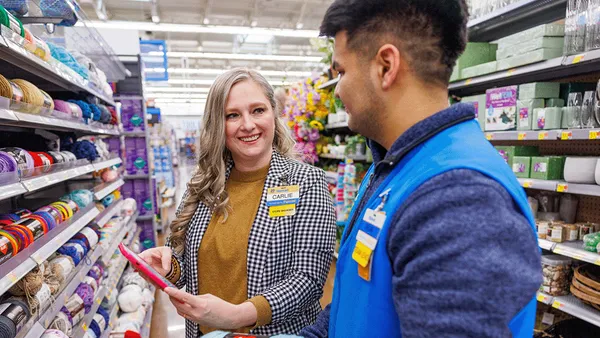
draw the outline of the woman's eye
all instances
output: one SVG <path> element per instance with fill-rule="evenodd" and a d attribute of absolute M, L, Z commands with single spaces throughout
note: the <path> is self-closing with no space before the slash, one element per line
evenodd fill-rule
<path fill-rule="evenodd" d="M 263 108 L 258 108 L 254 110 L 255 113 L 260 114 L 264 113 L 265 109 Z"/>
<path fill-rule="evenodd" d="M 232 113 L 231 114 L 227 114 L 226 117 L 226 119 L 232 119 L 238 116 L 238 114 Z"/>

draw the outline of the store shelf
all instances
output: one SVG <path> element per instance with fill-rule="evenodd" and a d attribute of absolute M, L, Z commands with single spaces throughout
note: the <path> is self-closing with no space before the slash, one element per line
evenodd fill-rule
<path fill-rule="evenodd" d="M 150 214 L 152 215 L 148 215 L 138 216 L 138 220 L 141 221 L 147 221 L 152 220 L 154 219 L 154 215 Z"/>
<path fill-rule="evenodd" d="M 122 163 L 122 159 L 118 157 L 112 159 L 98 162 L 94 163 L 93 164 L 95 171 L 97 171 L 117 165 Z"/>
<path fill-rule="evenodd" d="M 493 87 L 552 80 L 597 72 L 600 66 L 600 50 L 593 50 L 588 52 L 571 56 L 560 57 L 536 63 L 497 72 L 477 77 L 462 80 L 451 83 L 448 87 L 452 95 L 463 96 L 484 92 L 488 89 Z"/>
<path fill-rule="evenodd" d="M 101 245 L 97 245 L 94 250 L 89 253 L 75 269 L 72 273 L 70 278 L 63 290 L 54 297 L 54 301 L 46 311 L 42 313 L 37 321 L 38 326 L 45 330 L 48 328 L 62 307 L 75 292 L 80 283 L 82 283 L 93 265 L 101 255 L 104 249 Z M 41 335 L 33 327 L 25 336 L 25 338 L 39 338 Z"/>
<path fill-rule="evenodd" d="M 96 293 L 93 304 L 89 313 L 85 315 L 80 324 L 73 328 L 73 337 L 83 337 L 85 333 L 88 329 L 92 321 L 94 316 L 97 312 L 108 290 L 104 287 L 100 287 Z"/>
<path fill-rule="evenodd" d="M 528 179 L 518 178 L 519 181 L 522 187 L 527 188 L 550 191 L 583 195 L 592 196 L 600 196 L 600 185 L 584 184 L 580 184 L 568 183 L 564 181 L 557 181 L 533 179 Z"/>
<path fill-rule="evenodd" d="M 84 132 L 87 134 L 96 134 L 113 135 L 115 136 L 120 134 L 119 130 L 114 126 L 102 125 L 90 125 L 77 121 L 73 121 L 52 117 L 19 112 L 6 109 L 0 109 L 0 124 L 8 125 L 12 125 L 24 128 L 42 128 L 47 130 L 72 131 Z"/>
<path fill-rule="evenodd" d="M 44 236 L 40 238 L 25 249 L 1 265 L 0 278 L 0 295 L 3 294 L 19 280 L 34 268 L 43 262 L 59 248 L 97 216 L 99 212 L 95 205 L 91 205 L 75 214 L 73 218 L 61 224 Z"/>
<path fill-rule="evenodd" d="M 360 156 L 352 155 L 354 156 L 346 155 L 342 155 L 324 154 L 323 154 L 318 155 L 322 158 L 330 159 L 334 159 L 341 160 L 351 159 L 355 161 L 367 161 L 367 157 L 365 156 Z"/>
<path fill-rule="evenodd" d="M 554 299 L 554 297 L 545 293 L 538 291 L 536 295 L 536 298 L 538 301 L 547 305 L 551 305 L 553 303 Z"/>
<path fill-rule="evenodd" d="M 469 42 L 487 42 L 519 32 L 526 29 L 565 18 L 566 14 L 566 6 L 567 0 L 520 0 L 482 17 L 469 21 L 467 26 L 469 35 Z"/>
<path fill-rule="evenodd" d="M 549 141 L 564 140 L 562 141 L 579 140 L 600 140 L 600 129 L 570 129 L 568 130 L 558 130 L 536 131 L 516 131 L 494 132 L 486 132 L 485 135 L 488 140 L 493 141 L 541 141 L 545 140 Z"/>
<path fill-rule="evenodd" d="M 348 122 L 346 121 L 342 122 L 339 122 L 327 124 L 325 127 L 325 129 L 329 130 L 340 129 L 348 128 Z"/>
<path fill-rule="evenodd" d="M 32 53 L 28 51 L 17 42 L 14 33 L 3 26 L 0 29 L 0 59 L 4 61 L 1 65 L 3 69 L 12 68 L 14 73 L 14 67 L 19 68 L 19 73 L 24 73 L 22 77 L 27 78 L 36 78 L 44 81 L 44 84 L 37 81 L 33 82 L 42 89 L 55 87 L 57 86 L 75 93 L 85 93 L 90 94 L 110 105 L 115 105 L 114 99 L 92 88 L 89 81 L 85 80 L 78 74 L 73 71 L 56 60 L 52 59 L 48 62 L 43 61 Z"/>
<path fill-rule="evenodd" d="M 539 247 L 545 250 L 552 251 L 556 245 L 557 244 L 553 242 L 545 239 L 538 239 L 538 241 Z"/>
<path fill-rule="evenodd" d="M 108 325 L 108 326 L 101 336 L 100 338 L 107 338 L 109 337 L 115 323 L 114 322 L 117 318 L 119 310 L 118 302 L 115 302 L 115 303 L 109 312 L 110 318 Z"/>
<path fill-rule="evenodd" d="M 148 174 L 138 174 L 134 175 L 125 175 L 124 178 L 125 180 L 138 179 L 147 179 L 151 176 Z"/>
<path fill-rule="evenodd" d="M 597 310 L 590 306 L 585 304 L 579 299 L 572 295 L 562 296 L 554 297 L 552 304 L 553 307 L 571 315 L 586 321 L 596 326 L 600 326 L 600 311 Z"/>
<path fill-rule="evenodd" d="M 334 183 L 337 182 L 338 178 L 338 173 L 334 172 L 325 171 L 325 176 L 329 181 Z"/>
<path fill-rule="evenodd" d="M 96 222 L 98 226 L 103 227 L 112 217 L 116 215 L 120 212 L 124 202 L 121 198 L 120 200 L 114 202 L 96 217 Z"/>
<path fill-rule="evenodd" d="M 126 183 L 122 180 L 124 179 L 119 179 L 116 181 L 102 184 L 96 187 L 94 187 L 94 198 L 98 201 L 102 200 L 105 197 L 109 195 L 116 190 L 125 184 Z"/>
<path fill-rule="evenodd" d="M 146 135 L 144 131 L 138 131 L 136 132 L 123 132 L 122 135 L 128 137 L 145 137 Z"/>
<path fill-rule="evenodd" d="M 332 80 L 328 81 L 324 83 L 320 86 L 317 88 L 320 90 L 328 88 L 335 86 L 336 86 L 339 81 L 339 77 Z"/>
<path fill-rule="evenodd" d="M 27 192 L 27 190 L 23 185 L 21 182 L 14 182 L 16 183 L 5 184 L 7 185 L 2 185 L 2 189 L 0 189 L 0 201 L 9 198 L 23 194 Z"/>
<path fill-rule="evenodd" d="M 144 338 L 149 338 L 150 336 L 151 323 L 153 310 L 153 306 L 152 305 L 148 311 L 147 310 L 146 316 L 144 320 L 142 329 L 141 330 L 141 337 Z"/>
<path fill-rule="evenodd" d="M 554 253 L 590 263 L 600 266 L 600 255 L 596 253 L 590 252 L 583 249 L 583 241 L 577 241 L 571 242 L 557 243 L 552 250 Z"/>
<path fill-rule="evenodd" d="M 127 100 L 144 100 L 146 99 L 142 96 L 138 95 L 118 95 L 114 97 L 115 102 L 116 101 Z"/>
<path fill-rule="evenodd" d="M 103 263 L 107 264 L 111 257 L 112 257 L 118 246 L 125 237 L 125 235 L 133 230 L 133 226 L 135 223 L 138 216 L 138 211 L 134 215 L 130 216 L 128 220 L 126 220 L 126 224 L 122 229 L 113 239 L 109 245 L 107 246 L 108 248 L 104 253 L 101 259 Z"/>

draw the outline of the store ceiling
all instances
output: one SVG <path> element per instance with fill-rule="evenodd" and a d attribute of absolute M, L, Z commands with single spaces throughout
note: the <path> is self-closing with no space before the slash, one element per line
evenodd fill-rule
<path fill-rule="evenodd" d="M 215 71 L 237 67 L 247 67 L 268 72 L 268 78 L 278 84 L 281 80 L 294 81 L 306 77 L 311 71 L 320 70 L 319 60 L 322 56 L 311 45 L 309 36 L 317 36 L 319 26 L 326 10 L 334 0 L 105 0 L 80 0 L 82 7 L 91 20 L 112 24 L 116 28 L 125 24 L 143 29 L 139 31 L 141 39 L 166 40 L 168 49 L 171 53 L 169 59 L 170 79 L 175 80 L 167 85 L 172 88 L 196 88 L 207 87 L 207 83 L 216 77 Z M 231 58 L 212 58 L 204 54 L 199 58 L 190 53 L 215 53 L 298 56 L 303 59 L 282 61 L 266 60 L 235 60 Z M 232 26 L 242 27 L 239 34 L 235 32 L 183 32 L 174 25 L 191 25 L 195 27 Z M 248 34 L 247 28 L 264 28 L 283 29 L 285 34 L 263 35 Z M 208 72 L 181 71 L 182 69 L 212 70 Z M 304 32 L 301 37 L 293 36 L 300 32 Z"/>

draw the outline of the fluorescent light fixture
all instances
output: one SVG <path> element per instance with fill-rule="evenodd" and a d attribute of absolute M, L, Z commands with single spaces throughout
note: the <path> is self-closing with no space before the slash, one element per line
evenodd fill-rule
<path fill-rule="evenodd" d="M 145 93 L 161 93 L 159 92 L 166 93 L 208 93 L 210 89 L 208 88 L 193 88 L 165 87 L 145 87 Z"/>
<path fill-rule="evenodd" d="M 181 33 L 206 33 L 236 35 L 260 35 L 305 38 L 313 38 L 319 36 L 319 32 L 315 30 L 286 29 L 272 28 L 267 28 L 240 26 L 221 26 L 213 25 L 209 26 L 210 21 L 205 17 L 202 25 L 180 24 L 169 24 L 165 23 L 155 24 L 151 22 L 117 21 L 106 21 L 106 22 L 95 20 L 85 21 L 86 26 L 97 28 L 107 28 L 127 30 Z M 77 26 L 83 26 L 85 24 L 80 21 Z"/>
<path fill-rule="evenodd" d="M 158 103 L 185 103 L 193 103 L 204 104 L 206 103 L 206 99 L 156 99 L 155 102 Z"/>
<path fill-rule="evenodd" d="M 191 93 L 186 94 L 156 93 L 149 93 L 144 96 L 148 98 L 161 99 L 207 99 L 207 94 L 189 94 Z"/>
<path fill-rule="evenodd" d="M 168 68 L 168 74 L 178 74 L 201 75 L 218 75 L 222 74 L 228 70 L 222 69 L 204 69 L 182 68 Z M 312 75 L 312 72 L 308 71 L 267 71 L 257 70 L 261 75 L 266 76 L 293 77 L 308 77 Z M 165 69 L 163 68 L 149 68 L 144 70 L 147 72 L 154 73 L 164 73 Z"/>
<path fill-rule="evenodd" d="M 208 80 L 186 79 L 169 79 L 168 82 L 169 84 L 186 85 L 199 85 L 210 86 L 213 84 L 214 80 Z M 269 81 L 269 83 L 273 86 L 283 86 L 291 84 L 293 82 L 283 81 Z"/>
<path fill-rule="evenodd" d="M 208 18 L 204 18 L 203 20 L 203 24 L 205 25 L 209 25 L 210 24 L 210 20 Z"/>
<path fill-rule="evenodd" d="M 297 29 L 300 30 L 304 27 L 303 23 L 297 23 L 296 26 Z"/>
<path fill-rule="evenodd" d="M 157 15 L 152 15 L 152 22 L 156 24 L 160 23 L 160 17 Z"/>
<path fill-rule="evenodd" d="M 303 62 L 310 62 L 317 63 L 321 61 L 323 57 L 317 56 L 305 56 L 283 55 L 274 55 L 252 54 L 240 54 L 218 53 L 188 52 L 168 52 L 167 57 L 182 57 L 204 59 L 242 60 L 271 61 Z M 147 55 L 154 56 L 162 56 L 162 52 L 151 52 Z"/>
<path fill-rule="evenodd" d="M 256 20 L 252 20 L 250 24 L 252 28 L 253 27 L 255 27 L 259 24 L 258 23 Z"/>

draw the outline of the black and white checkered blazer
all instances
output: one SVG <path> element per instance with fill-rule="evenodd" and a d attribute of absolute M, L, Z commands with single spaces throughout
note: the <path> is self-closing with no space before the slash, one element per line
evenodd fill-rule
<path fill-rule="evenodd" d="M 334 206 L 328 190 L 324 172 L 320 169 L 283 156 L 274 150 L 259 208 L 249 235 L 247 259 L 248 289 L 248 299 L 258 295 L 264 296 L 269 302 L 272 312 L 272 323 L 266 326 L 257 328 L 251 333 L 267 335 L 284 334 L 296 334 L 304 327 L 313 323 L 321 309 L 319 302 L 331 263 L 334 250 L 336 231 Z M 186 292 L 197 295 L 198 291 L 198 249 L 212 216 L 210 209 L 201 202 L 190 222 L 187 234 L 184 254 L 177 258 L 181 267 L 181 276 L 177 284 L 179 288 L 186 287 Z M 266 204 L 267 189 L 285 185 L 300 185 L 300 198 L 295 216 L 275 218 L 269 217 L 269 209 Z M 194 338 L 199 336 L 199 326 L 188 320 L 186 324 L 186 338 Z M 229 164 L 227 171 L 227 178 L 231 168 Z"/>

